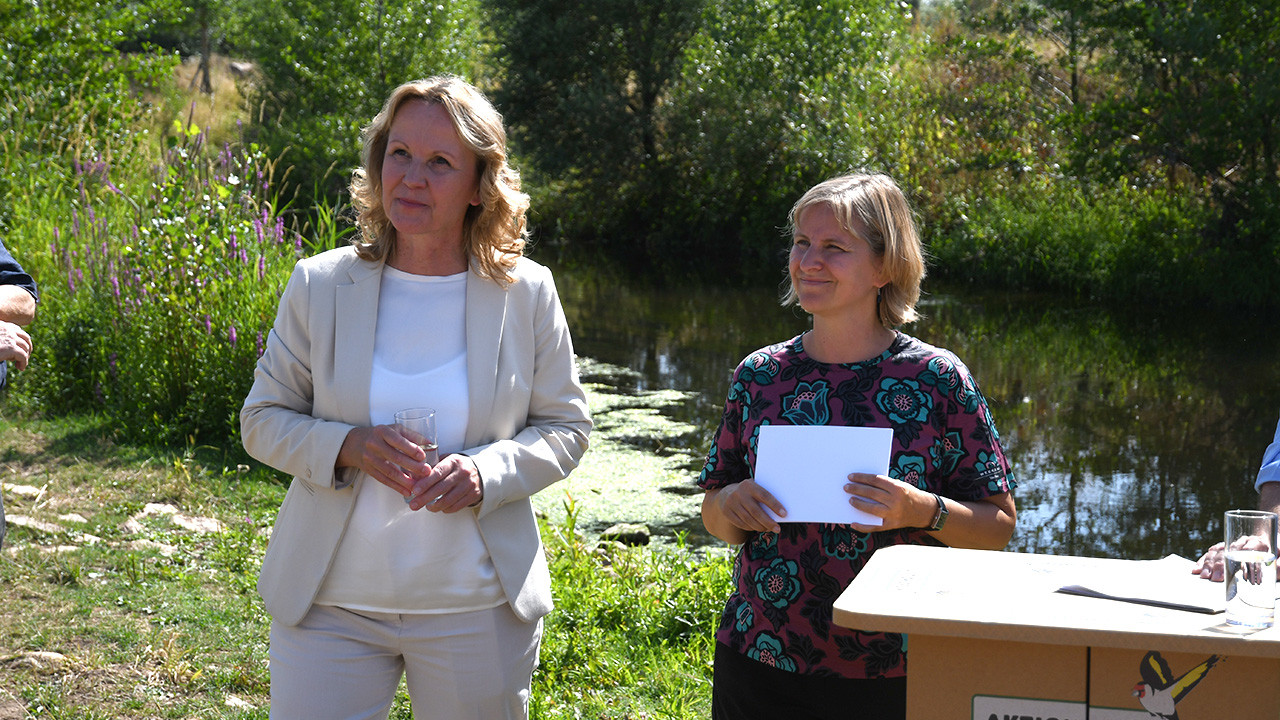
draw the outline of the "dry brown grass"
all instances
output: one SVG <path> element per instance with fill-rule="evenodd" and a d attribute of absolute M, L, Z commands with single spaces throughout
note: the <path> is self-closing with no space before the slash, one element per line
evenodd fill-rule
<path fill-rule="evenodd" d="M 213 93 L 207 94 L 200 91 L 201 82 L 197 74 L 201 58 L 194 56 L 186 59 L 175 71 L 175 88 L 178 99 L 179 120 L 185 125 L 192 123 L 207 132 L 207 140 L 211 147 L 219 147 L 225 142 L 233 142 L 239 139 L 238 122 L 248 116 L 244 84 L 250 81 L 246 78 L 237 78 L 230 70 L 232 59 L 216 54 L 210 59 L 210 81 Z"/>

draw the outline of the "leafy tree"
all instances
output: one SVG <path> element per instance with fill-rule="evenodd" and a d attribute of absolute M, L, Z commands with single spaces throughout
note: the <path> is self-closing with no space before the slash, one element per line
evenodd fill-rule
<path fill-rule="evenodd" d="M 685 46 L 698 30 L 704 0 L 485 0 L 498 43 L 502 81 L 495 90 L 495 101 L 509 119 L 513 141 L 536 173 L 574 187 L 583 200 L 647 191 L 655 165 L 660 163 L 668 144 L 664 115 L 666 95 L 683 70 Z M 591 211 L 578 212 L 560 205 L 563 214 L 575 225 L 597 227 L 610 223 L 615 208 L 603 208 L 593 201 Z"/>
<path fill-rule="evenodd" d="M 1225 199 L 1252 186 L 1275 193 L 1280 165 L 1280 6 L 1270 0 L 1128 0 L 1106 4 L 1096 17 L 1113 33 L 1112 65 L 1128 82 L 1129 90 L 1100 100 L 1090 113 L 1090 136 L 1096 141 L 1083 149 L 1090 167 L 1111 174 L 1140 171 L 1162 173 L 1169 182 L 1177 182 L 1180 171 L 1218 186 Z"/>
<path fill-rule="evenodd" d="M 680 140 L 672 144 L 666 208 L 667 223 L 657 228 L 663 257 L 674 258 L 677 265 L 702 268 L 703 277 L 718 275 L 754 280 L 778 276 L 780 233 L 789 206 L 811 185 L 834 174 L 856 168 L 888 169 L 893 160 L 876 153 L 871 135 L 877 125 L 887 126 L 900 120 L 878 114 L 885 108 L 878 98 L 894 81 L 908 16 L 905 5 L 874 0 L 760 2 L 756 0 L 718 0 L 708 6 L 703 32 L 692 42 L 687 69 L 670 103 L 679 109 L 670 120 Z"/>
<path fill-rule="evenodd" d="M 1206 188 L 1221 213 L 1216 227 L 1208 227 L 1197 254 L 1205 275 L 1214 278 L 1216 285 L 1237 287 L 1234 296 L 1246 302 L 1266 302 L 1280 294 L 1280 5 L 1268 0 L 1127 0 L 1108 4 L 1098 18 L 1113 35 L 1110 63 L 1127 87 L 1095 102 L 1086 116 L 1077 162 L 1082 171 L 1094 176 L 1128 177 L 1130 182 Z"/>
<path fill-rule="evenodd" d="M 1045 76 L 1043 80 L 1050 83 L 1075 107 L 1083 102 L 1083 74 L 1099 49 L 1109 46 L 1109 32 L 1097 21 L 1104 4 L 1098 0 L 1016 0 L 1012 2 L 996 2 L 992 0 L 967 0 L 957 3 L 962 21 L 970 27 L 985 31 L 1007 34 L 1024 51 L 1030 49 L 1030 44 L 1039 41 L 1045 42 L 1052 51 L 1046 53 L 1063 74 L 1062 78 Z"/>
<path fill-rule="evenodd" d="M 137 2 L 104 3 L 91 0 L 57 0 L 53 2 L 37 2 L 33 0 L 0 0 L 0 77 L 9 89 L 43 87 L 56 88 L 64 98 L 76 93 L 104 95 L 104 106 L 109 106 L 131 82 L 151 88 L 169 67 L 154 57 L 124 56 L 120 49 L 137 43 L 153 28 L 182 16 L 185 8 L 176 0 L 144 0 Z"/>
<path fill-rule="evenodd" d="M 1052 71 L 1052 62 L 1041 56 L 1024 35 L 986 32 L 964 32 L 937 38 L 926 55 L 928 72 L 920 90 L 926 94 L 921 111 L 941 117 L 943 126 L 936 129 L 939 137 L 955 138 L 948 146 L 942 167 L 971 175 L 964 181 L 975 188 L 987 185 L 989 177 L 974 177 L 974 173 L 985 176 L 997 172 L 1015 180 L 1030 170 L 1051 171 L 1050 164 L 1057 159 L 1061 119 L 1072 113 L 1075 106 L 1068 94 L 1067 82 Z M 979 22 L 978 28 L 990 27 Z M 906 122 L 920 122 L 909 117 Z"/>
<path fill-rule="evenodd" d="M 888 79 L 893 61 L 888 46 L 905 27 L 906 6 L 879 0 L 788 1 L 556 0 L 488 0 L 502 51 L 504 76 L 497 98 L 513 124 L 518 147 L 540 177 L 535 186 L 550 189 L 535 206 L 554 214 L 559 232 L 586 241 L 635 270 L 666 278 L 744 277 L 766 267 L 770 278 L 777 266 L 778 228 L 791 201 L 813 181 L 867 161 L 859 130 L 863 123 L 859 101 Z"/>
<path fill-rule="evenodd" d="M 289 180 L 305 211 L 315 204 L 314 193 L 329 197 L 340 194 L 358 161 L 360 128 L 374 117 L 393 88 L 407 81 L 447 72 L 466 75 L 474 66 L 479 46 L 476 7 L 468 0 L 436 4 L 404 0 L 276 0 L 245 4 L 235 36 L 259 69 L 248 90 L 254 112 L 252 133 L 275 154 L 286 153 L 284 163 L 293 167 Z"/>

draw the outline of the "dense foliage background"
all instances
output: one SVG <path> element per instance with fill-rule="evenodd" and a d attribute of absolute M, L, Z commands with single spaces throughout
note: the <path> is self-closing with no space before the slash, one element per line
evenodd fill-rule
<path fill-rule="evenodd" d="M 129 437 L 237 445 L 234 415 L 292 260 L 343 241 L 344 186 L 358 158 L 358 135 L 392 86 L 440 71 L 461 74 L 488 92 L 506 116 L 517 163 L 534 198 L 535 252 L 567 262 L 598 263 L 658 282 L 774 283 L 786 209 L 813 182 L 854 168 L 885 170 L 900 180 L 919 211 L 937 275 L 988 286 L 1043 289 L 1101 300 L 1272 309 L 1280 302 L 1280 8 L 1273 0 L 961 0 L 920 4 L 871 0 L 471 0 L 433 4 L 386 0 L 0 0 L 0 237 L 37 278 L 43 289 L 33 367 L 18 376 L 13 400 L 41 410 L 103 412 Z M 192 56 L 202 61 L 191 86 L 245 101 L 202 123 L 182 100 L 174 69 Z M 210 83 L 209 70 L 226 57 L 253 64 L 232 89 Z"/>

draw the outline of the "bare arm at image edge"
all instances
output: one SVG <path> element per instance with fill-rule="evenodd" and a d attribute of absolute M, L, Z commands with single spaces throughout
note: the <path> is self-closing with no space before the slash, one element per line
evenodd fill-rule
<path fill-rule="evenodd" d="M 34 319 L 37 305 L 35 297 L 26 289 L 17 285 L 0 285 L 0 320 L 22 326 L 29 325 Z"/>
<path fill-rule="evenodd" d="M 1278 423 L 1275 437 L 1265 452 L 1256 483 L 1256 487 L 1259 493 L 1259 509 L 1280 514 L 1280 423 Z M 1203 578 L 1218 582 L 1223 581 L 1224 567 L 1223 546 L 1221 542 L 1207 550 L 1192 569 L 1193 573 L 1198 574 Z M 1280 563 L 1277 563 L 1277 574 L 1280 578 Z"/>

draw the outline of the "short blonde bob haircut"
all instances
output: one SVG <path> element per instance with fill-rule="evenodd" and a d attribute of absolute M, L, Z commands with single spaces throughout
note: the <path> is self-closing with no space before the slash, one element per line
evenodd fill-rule
<path fill-rule="evenodd" d="M 477 156 L 480 205 L 468 207 L 464 222 L 464 247 L 475 270 L 481 276 L 506 285 L 514 281 L 510 274 L 523 253 L 527 239 L 526 216 L 530 198 L 522 191 L 519 173 L 508 164 L 507 139 L 501 115 L 475 87 L 456 76 L 442 75 L 403 84 L 393 91 L 381 111 L 363 131 L 362 166 L 353 173 L 350 189 L 353 204 L 358 210 L 359 237 L 352 241 L 359 256 L 365 260 L 384 261 L 395 253 L 396 232 L 382 205 L 382 171 L 390 129 L 396 113 L 407 101 L 422 100 L 444 108 L 464 145 Z"/>
<path fill-rule="evenodd" d="M 830 179 L 811 188 L 795 203 L 788 216 L 788 236 L 794 237 L 798 220 L 804 211 L 814 206 L 825 205 L 831 208 L 842 228 L 865 241 L 882 263 L 882 272 L 889 282 L 881 288 L 878 303 L 879 319 L 883 326 L 892 329 L 919 318 L 915 308 L 920 296 L 922 282 L 926 273 L 923 248 L 912 211 L 904 195 L 894 180 L 883 174 L 854 173 Z M 789 276 L 783 285 L 782 305 L 787 306 L 798 302 L 798 296 Z"/>

